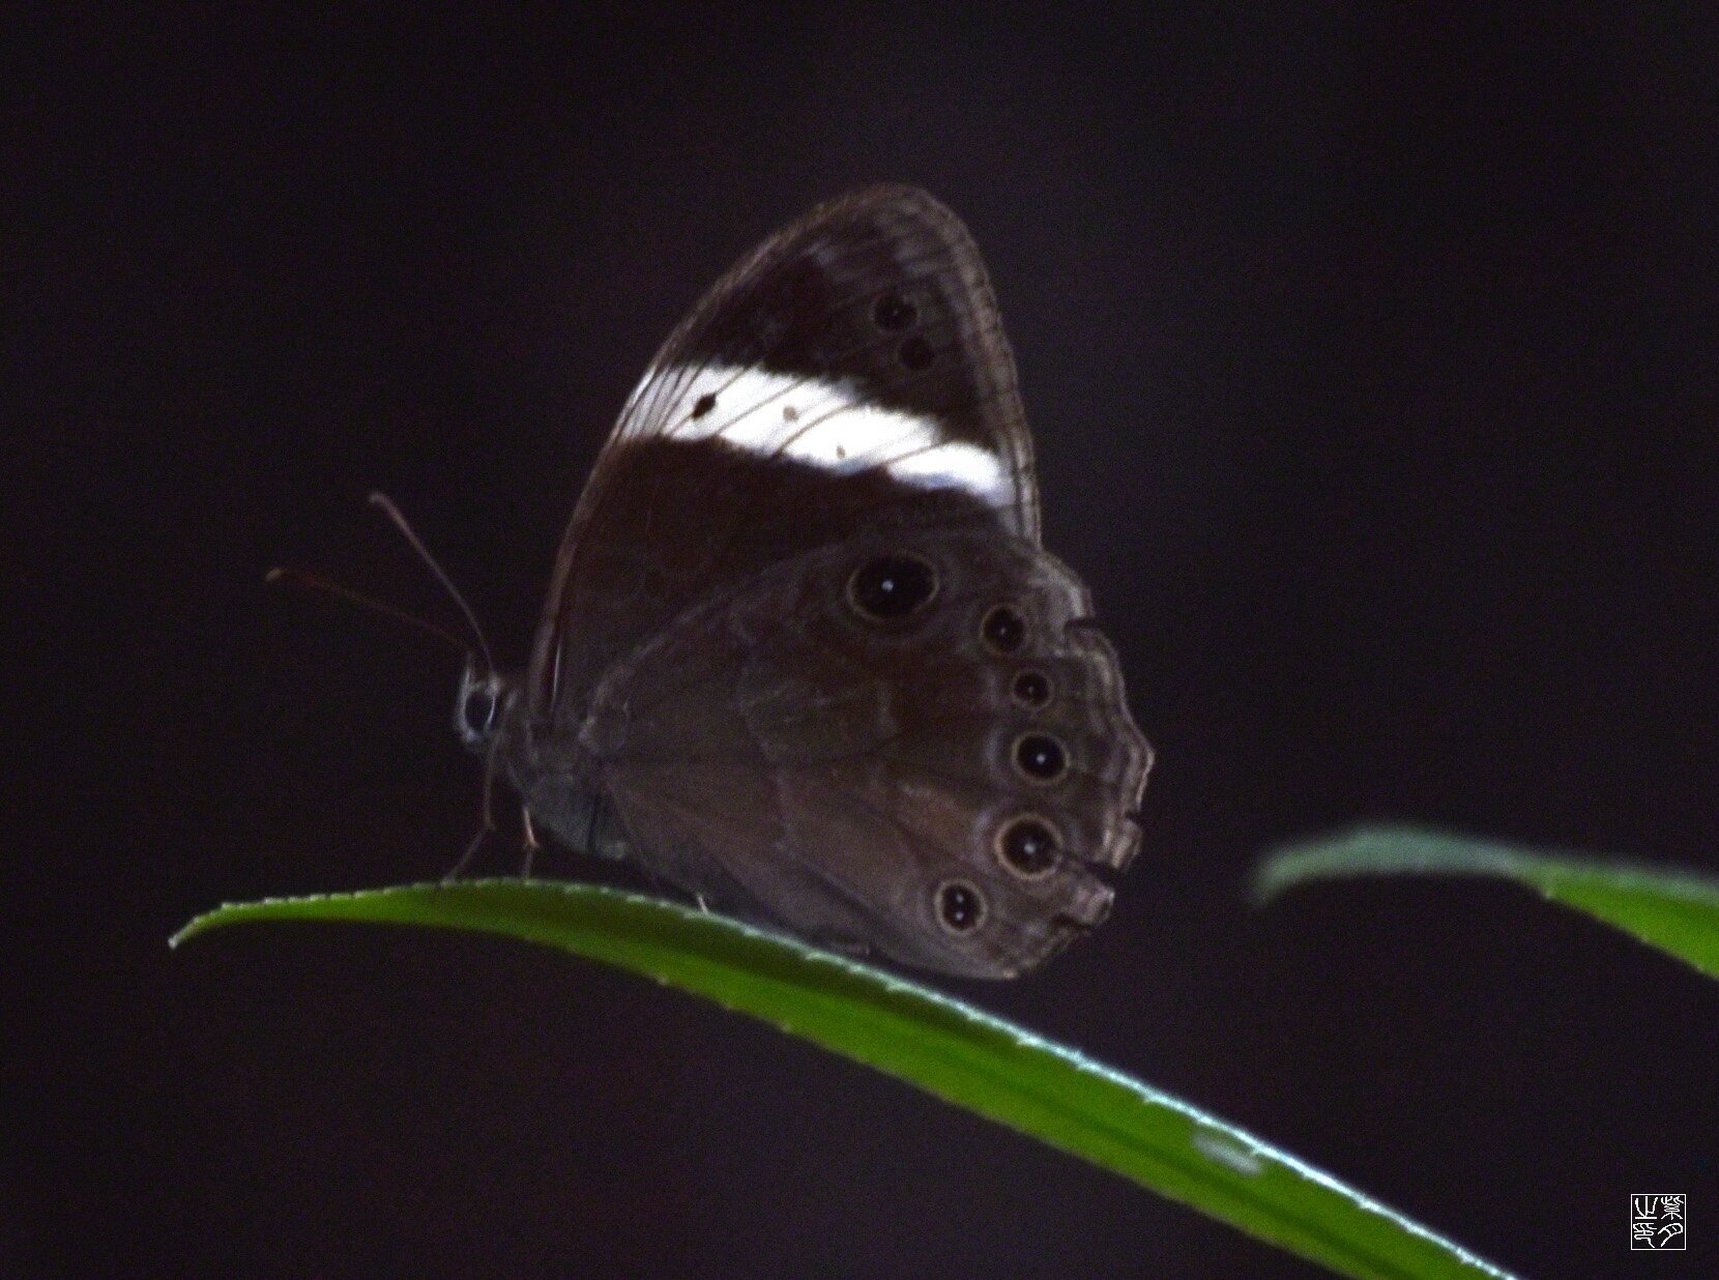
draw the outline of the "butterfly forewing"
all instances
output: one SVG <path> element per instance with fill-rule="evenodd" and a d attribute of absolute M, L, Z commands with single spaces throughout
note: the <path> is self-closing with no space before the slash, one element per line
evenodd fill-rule
<path fill-rule="evenodd" d="M 881 186 L 823 205 L 767 242 L 721 280 L 663 346 L 633 394 L 600 458 L 563 543 L 536 648 L 529 696 L 536 719 L 582 710 L 607 658 L 649 637 L 690 603 L 794 554 L 878 526 L 989 524 L 1036 542 L 1040 523 L 1031 447 L 1010 355 L 981 259 L 961 221 L 923 191 Z"/>

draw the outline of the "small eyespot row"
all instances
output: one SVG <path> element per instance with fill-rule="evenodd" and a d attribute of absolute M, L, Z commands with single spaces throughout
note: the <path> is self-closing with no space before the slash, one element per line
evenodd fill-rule
<path fill-rule="evenodd" d="M 910 327 L 918 319 L 918 307 L 891 289 L 878 298 L 873 308 L 873 319 L 878 328 L 890 332 L 900 332 Z"/>
<path fill-rule="evenodd" d="M 1000 828 L 994 842 L 995 852 L 1004 869 L 1025 880 L 1037 880 L 1049 875 L 1055 868 L 1061 855 L 1061 841 L 1054 827 L 1044 819 L 1032 814 L 1024 814 L 1012 818 Z"/>
<path fill-rule="evenodd" d="M 1012 606 L 1007 604 L 997 604 L 987 611 L 980 624 L 980 637 L 987 647 L 997 654 L 1006 656 L 1015 653 L 1024 645 L 1026 638 L 1026 624 L 1020 613 Z"/>
<path fill-rule="evenodd" d="M 1036 732 L 1021 735 L 1015 740 L 1011 752 L 1011 759 L 1017 772 L 1028 782 L 1039 785 L 1049 785 L 1059 781 L 1068 773 L 1069 762 L 1067 750 L 1058 739 L 1046 733 Z"/>
<path fill-rule="evenodd" d="M 987 914 L 986 902 L 975 885 L 961 880 L 952 880 L 941 883 L 935 891 L 935 907 L 939 922 L 950 933 L 960 935 L 970 934 L 982 924 Z"/>
<path fill-rule="evenodd" d="M 1053 695 L 1053 686 L 1049 677 L 1040 671 L 1031 668 L 1018 671 L 1011 684 L 1011 696 L 1017 704 L 1029 710 L 1041 710 L 1049 704 Z"/>
<path fill-rule="evenodd" d="M 903 366 L 912 372 L 920 372 L 930 367 L 935 357 L 934 349 L 922 335 L 914 334 L 903 340 L 897 350 L 897 356 Z"/>

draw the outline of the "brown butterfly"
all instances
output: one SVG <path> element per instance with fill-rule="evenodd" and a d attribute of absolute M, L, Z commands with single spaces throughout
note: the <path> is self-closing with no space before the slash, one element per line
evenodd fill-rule
<path fill-rule="evenodd" d="M 924 191 L 885 185 L 825 203 L 765 242 L 719 281 L 662 347 L 628 402 L 571 517 L 527 672 L 514 678 L 468 663 L 455 710 L 460 734 L 513 781 L 531 819 L 577 851 L 630 859 L 721 911 L 779 926 L 811 941 L 952 974 L 999 978 L 1023 974 L 1105 919 L 1113 896 L 1104 874 L 1125 869 L 1139 845 L 1138 808 L 1152 756 L 1127 707 L 1121 673 L 1080 579 L 1040 545 L 1039 496 L 1014 367 L 981 258 L 961 221 Z"/>

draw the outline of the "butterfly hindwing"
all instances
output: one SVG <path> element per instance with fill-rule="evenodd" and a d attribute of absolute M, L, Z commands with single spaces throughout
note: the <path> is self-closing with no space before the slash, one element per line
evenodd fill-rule
<path fill-rule="evenodd" d="M 1134 812 L 1151 756 L 1125 709 L 1115 654 L 1091 625 L 1086 589 L 1055 559 L 1026 541 L 980 532 L 916 531 L 860 537 L 774 566 L 732 595 L 696 608 L 605 675 L 584 734 L 621 817 L 646 845 L 675 854 L 678 874 L 718 908 L 775 922 L 822 942 L 875 949 L 899 961 L 974 976 L 1007 976 L 1029 969 L 1105 916 L 1112 892 L 1097 870 L 1125 868 L 1139 840 Z M 874 564 L 904 557 L 925 564 L 935 585 L 921 605 L 898 617 L 873 614 L 853 588 Z M 1019 622 L 1004 647 L 986 638 L 999 608 Z M 1056 754 L 1055 768 L 1037 771 L 1023 744 Z M 972 917 L 950 919 L 946 894 L 964 895 Z"/>

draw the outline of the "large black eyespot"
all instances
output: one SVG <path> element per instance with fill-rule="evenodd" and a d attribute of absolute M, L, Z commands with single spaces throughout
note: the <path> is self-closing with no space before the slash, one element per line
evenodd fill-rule
<path fill-rule="evenodd" d="M 1013 758 L 1017 770 L 1030 782 L 1049 783 L 1057 781 L 1068 771 L 1067 751 L 1055 737 L 1040 733 L 1028 733 L 1018 738 L 1014 743 Z"/>
<path fill-rule="evenodd" d="M 1060 842 L 1056 832 L 1048 823 L 1034 816 L 1021 816 L 1011 820 L 999 831 L 995 843 L 996 852 L 1006 869 L 1026 879 L 1038 879 L 1048 874 L 1056 866 L 1060 850 Z"/>
<path fill-rule="evenodd" d="M 891 332 L 899 332 L 911 326 L 918 317 L 918 307 L 892 290 L 879 297 L 873 307 L 873 320 L 880 329 Z"/>
<path fill-rule="evenodd" d="M 891 553 L 874 557 L 857 568 L 849 578 L 847 592 L 850 605 L 865 617 L 877 621 L 890 621 L 904 618 L 926 605 L 936 593 L 938 584 L 936 571 L 929 562 L 917 556 L 903 553 Z"/>
<path fill-rule="evenodd" d="M 916 334 L 907 338 L 900 344 L 897 353 L 902 365 L 911 371 L 918 372 L 927 369 L 933 362 L 935 353 L 929 342 L 921 335 Z"/>
<path fill-rule="evenodd" d="M 939 920 L 946 929 L 955 934 L 967 934 L 976 929 L 983 921 L 986 911 L 984 900 L 975 886 L 963 881 L 947 881 L 936 890 L 936 907 Z"/>
<path fill-rule="evenodd" d="M 1030 669 L 1020 671 L 1015 677 L 1011 686 L 1011 695 L 1017 704 L 1031 710 L 1043 709 L 1050 702 L 1052 695 L 1052 687 L 1050 679 L 1040 671 Z"/>
<path fill-rule="evenodd" d="M 980 633 L 985 643 L 996 652 L 1005 655 L 1017 651 L 1025 641 L 1026 625 L 1020 614 L 1009 605 L 996 605 L 988 611 L 981 622 Z"/>

